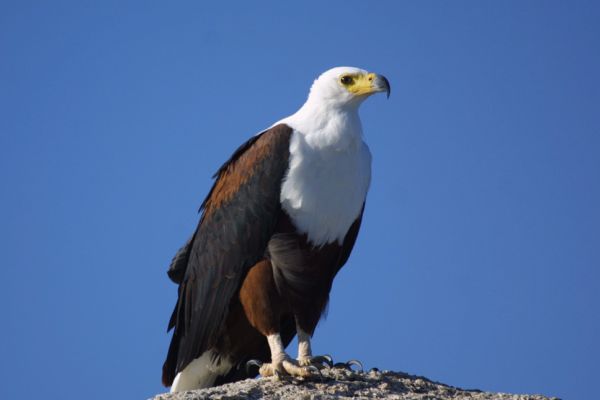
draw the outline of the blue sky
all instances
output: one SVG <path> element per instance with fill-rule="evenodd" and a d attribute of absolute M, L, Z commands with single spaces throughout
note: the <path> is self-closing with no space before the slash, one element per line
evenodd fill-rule
<path fill-rule="evenodd" d="M 361 116 L 373 157 L 373 179 L 362 230 L 351 259 L 334 284 L 328 316 L 317 329 L 313 349 L 339 360 L 358 358 L 368 367 L 400 370 L 463 387 L 506 392 L 533 392 L 573 399 L 588 399 L 596 389 L 600 328 L 600 7 L 592 1 L 416 2 L 239 2 L 162 4 L 146 2 L 21 2 L 2 2 L 0 17 L 0 214 L 1 284 L 0 380 L 4 397 L 15 398 L 32 389 L 51 398 L 145 398 L 161 391 L 160 370 L 170 338 L 164 331 L 177 293 L 165 274 L 169 261 L 197 224 L 196 210 L 211 184 L 210 176 L 242 141 L 302 105 L 313 78 L 330 67 L 350 64 L 387 75 L 392 85 L 392 97 L 376 96 L 364 104 Z"/>

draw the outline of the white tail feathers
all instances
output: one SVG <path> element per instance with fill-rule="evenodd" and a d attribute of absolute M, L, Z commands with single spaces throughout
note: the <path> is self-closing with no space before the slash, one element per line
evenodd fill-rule
<path fill-rule="evenodd" d="M 193 390 L 212 386 L 217 378 L 228 373 L 233 366 L 227 359 L 218 357 L 214 350 L 210 350 L 203 353 L 200 357 L 195 359 L 182 371 L 177 374 L 172 384 L 170 392 L 172 393 Z"/>

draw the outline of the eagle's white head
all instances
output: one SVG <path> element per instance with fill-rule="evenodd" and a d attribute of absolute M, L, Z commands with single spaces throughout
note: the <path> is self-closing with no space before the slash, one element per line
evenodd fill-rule
<path fill-rule="evenodd" d="M 321 74 L 312 84 L 307 100 L 297 112 L 275 123 L 285 123 L 300 133 L 310 136 L 318 143 L 325 145 L 341 140 L 346 142 L 352 138 L 356 139 L 362 137 L 362 127 L 358 113 L 359 106 L 370 95 L 381 92 L 386 92 L 389 98 L 390 90 L 389 81 L 384 76 L 354 67 L 335 67 Z"/>
<path fill-rule="evenodd" d="M 384 76 L 361 69 L 353 67 L 335 67 L 321 74 L 314 82 L 311 88 L 308 100 L 310 102 L 327 103 L 328 105 L 349 106 L 357 106 L 368 97 L 375 93 L 382 92 L 386 92 L 388 97 L 390 93 L 390 86 L 388 81 Z"/>
<path fill-rule="evenodd" d="M 359 138 L 362 134 L 362 128 L 358 114 L 359 105 L 370 95 L 381 92 L 386 92 L 389 98 L 390 90 L 390 83 L 384 76 L 354 67 L 335 67 L 321 74 L 312 84 L 307 100 L 297 112 L 275 123 L 284 123 L 303 134 L 311 136 L 322 144 L 329 144 L 340 139 Z"/>

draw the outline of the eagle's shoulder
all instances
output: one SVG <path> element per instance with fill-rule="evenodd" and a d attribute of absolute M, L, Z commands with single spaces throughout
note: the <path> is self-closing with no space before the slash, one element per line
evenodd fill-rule
<path fill-rule="evenodd" d="M 289 156 L 289 143 L 294 129 L 284 123 L 280 123 L 254 136 L 238 147 L 229 158 L 217 171 L 214 175 L 215 181 L 210 191 L 200 206 L 200 210 L 207 214 L 227 200 L 261 167 L 271 169 L 273 164 L 287 163 Z"/>

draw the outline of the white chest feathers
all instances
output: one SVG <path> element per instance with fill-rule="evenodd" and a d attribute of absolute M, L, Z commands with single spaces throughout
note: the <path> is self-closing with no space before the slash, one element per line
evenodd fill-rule
<path fill-rule="evenodd" d="M 349 143 L 313 143 L 305 135 L 295 131 L 291 137 L 289 167 L 287 174 L 283 182 L 280 199 L 283 208 L 289 215 L 299 231 L 308 235 L 309 241 L 316 245 L 321 245 L 335 241 L 341 243 L 350 227 L 360 213 L 369 187 L 371 174 L 371 155 L 367 146 L 359 137 Z"/>

